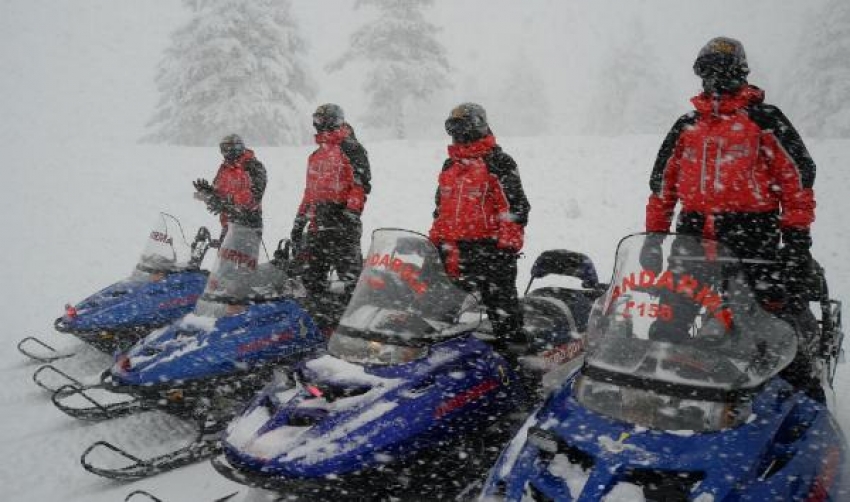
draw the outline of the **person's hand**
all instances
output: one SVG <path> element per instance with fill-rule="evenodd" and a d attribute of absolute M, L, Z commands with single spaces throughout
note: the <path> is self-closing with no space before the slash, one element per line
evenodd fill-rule
<path fill-rule="evenodd" d="M 214 190 L 211 184 L 205 179 L 199 178 L 192 183 L 196 191 L 201 194 L 213 194 Z"/>
<path fill-rule="evenodd" d="M 665 238 L 665 234 L 655 234 L 651 233 L 646 235 L 639 257 L 639 261 L 642 268 L 653 272 L 656 274 L 660 273 L 663 267 L 663 257 L 661 245 Z"/>
<path fill-rule="evenodd" d="M 506 250 L 517 253 L 522 249 L 524 242 L 524 227 L 518 223 L 509 221 L 503 221 L 500 225 L 498 235 L 497 248 Z"/>

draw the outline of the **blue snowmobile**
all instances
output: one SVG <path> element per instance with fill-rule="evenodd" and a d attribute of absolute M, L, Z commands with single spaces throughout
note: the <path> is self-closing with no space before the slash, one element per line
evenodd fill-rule
<path fill-rule="evenodd" d="M 174 468 L 201 459 L 218 451 L 217 432 L 254 394 L 270 381 L 274 371 L 303 357 L 325 344 L 325 339 L 295 299 L 304 289 L 287 275 L 285 262 L 256 263 L 261 237 L 256 230 L 231 224 L 194 312 L 152 333 L 127 351 L 117 354 L 113 366 L 102 374 L 100 384 L 91 386 L 65 385 L 54 393 L 53 402 L 62 411 L 75 418 L 93 421 L 109 419 L 141 411 L 156 409 L 199 422 L 198 437 L 184 448 L 153 459 L 140 459 L 107 442 L 96 442 L 82 456 L 83 466 L 93 473 L 117 479 L 136 479 Z M 102 458 L 110 450 L 122 459 L 121 466 L 95 465 L 90 458 Z"/>
<path fill-rule="evenodd" d="M 86 343 L 109 354 L 118 349 L 126 349 L 148 333 L 177 319 L 190 312 L 201 294 L 207 279 L 207 272 L 199 269 L 211 241 L 209 231 L 202 226 L 191 245 L 187 242 L 178 218 L 161 212 L 149 234 L 142 254 L 131 276 L 106 287 L 75 305 L 66 305 L 65 314 L 54 321 L 56 331 L 71 334 Z M 33 360 L 44 363 L 71 357 L 74 353 L 57 351 L 54 347 L 36 337 L 26 337 L 18 343 L 19 351 Z"/>
<path fill-rule="evenodd" d="M 471 481 L 482 478 L 500 445 L 504 443 L 521 420 L 528 393 L 512 363 L 494 350 L 476 298 L 447 277 L 437 251 L 425 236 L 405 230 L 383 229 L 373 232 L 372 244 L 351 300 L 329 342 L 327 354 L 299 364 L 290 376 L 266 388 L 228 428 L 223 436 L 224 455 L 213 459 L 215 469 L 236 482 L 278 490 L 315 500 L 340 497 L 409 496 L 411 492 L 431 500 L 464 490 Z M 537 289 L 524 298 L 526 328 L 533 341 L 528 359 L 537 367 L 574 364 L 581 352 L 581 336 L 576 327 L 586 319 L 591 300 L 599 291 L 593 266 L 584 256 L 559 250 L 545 252 L 536 262 L 530 282 L 552 273 L 580 276 L 587 287 L 579 290 L 551 287 Z"/>
<path fill-rule="evenodd" d="M 781 372 L 809 342 L 796 334 L 791 324 L 764 309 L 760 300 L 765 284 L 752 281 L 754 267 L 766 266 L 756 260 L 739 260 L 721 244 L 684 235 L 663 235 L 657 267 L 641 266 L 639 255 L 651 240 L 643 233 L 624 238 L 618 245 L 613 279 L 606 294 L 593 307 L 587 333 L 588 344 L 583 366 L 535 411 L 499 457 L 481 494 L 480 500 L 591 501 L 599 500 L 662 501 L 837 501 L 850 499 L 850 472 L 846 440 L 827 407 L 783 380 Z M 829 385 L 842 340 L 840 306 L 823 287 L 815 297 L 821 304 L 818 341 Z"/>

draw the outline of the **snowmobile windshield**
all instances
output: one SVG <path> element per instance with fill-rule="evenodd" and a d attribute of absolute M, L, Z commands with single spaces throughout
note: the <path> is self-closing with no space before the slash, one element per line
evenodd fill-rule
<path fill-rule="evenodd" d="M 160 213 L 147 237 L 144 248 L 131 278 L 135 280 L 155 280 L 168 273 L 190 269 L 191 247 L 185 237 L 181 224 L 177 218 L 167 213 Z"/>
<path fill-rule="evenodd" d="M 364 267 L 350 301 L 329 343 L 329 349 L 332 354 L 348 361 L 371 364 L 395 364 L 412 360 L 427 354 L 429 344 L 476 328 L 482 319 L 476 298 L 456 285 L 447 275 L 437 250 L 425 236 L 410 231 L 393 229 L 380 229 L 373 233 L 371 246 L 364 262 Z"/>
<path fill-rule="evenodd" d="M 238 224 L 230 223 L 226 236 L 218 251 L 216 260 L 211 270 L 203 293 L 196 305 L 195 315 L 218 318 L 227 315 L 242 313 L 248 303 L 266 301 L 287 295 L 287 285 L 289 281 L 284 271 L 269 263 L 258 264 L 259 250 L 261 242 L 261 235 L 258 229 L 245 227 Z"/>
<path fill-rule="evenodd" d="M 721 244 L 692 236 L 661 234 L 636 234 L 623 239 L 618 246 L 614 274 L 608 290 L 595 304 L 589 320 L 585 365 L 576 387 L 577 397 L 584 405 L 606 415 L 647 426 L 668 429 L 708 430 L 731 426 L 745 419 L 747 398 L 792 361 L 796 350 L 796 338 L 792 326 L 763 309 L 759 295 L 765 285 L 762 278 L 770 277 L 770 261 L 740 260 Z"/>

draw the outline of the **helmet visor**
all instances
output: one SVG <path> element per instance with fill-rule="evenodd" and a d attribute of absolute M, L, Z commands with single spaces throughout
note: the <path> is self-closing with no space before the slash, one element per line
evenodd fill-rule
<path fill-rule="evenodd" d="M 238 143 L 220 143 L 220 149 L 221 153 L 225 159 L 230 160 L 235 160 L 244 153 L 244 146 Z"/>
<path fill-rule="evenodd" d="M 695 62 L 693 68 L 696 75 L 703 79 L 721 76 L 738 77 L 744 76 L 748 73 L 748 69 L 740 63 L 739 58 L 732 54 L 718 53 L 713 53 L 700 56 Z"/>

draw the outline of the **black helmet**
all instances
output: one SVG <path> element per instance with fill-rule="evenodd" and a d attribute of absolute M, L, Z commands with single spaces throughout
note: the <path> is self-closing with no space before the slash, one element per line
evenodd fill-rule
<path fill-rule="evenodd" d="M 332 103 L 328 103 L 319 106 L 313 114 L 313 124 L 318 132 L 322 132 L 331 131 L 340 128 L 343 124 L 345 119 L 343 109 L 338 105 Z"/>
<path fill-rule="evenodd" d="M 245 146 L 241 137 L 236 134 L 231 134 L 224 137 L 220 142 L 220 150 L 225 160 L 232 162 L 240 157 L 245 151 Z"/>
<path fill-rule="evenodd" d="M 445 123 L 446 132 L 451 136 L 456 143 L 468 143 L 482 138 L 491 133 L 487 120 L 485 109 L 480 105 L 473 103 L 462 103 L 454 108 Z"/>
<path fill-rule="evenodd" d="M 740 41 L 726 37 L 716 37 L 709 41 L 700 51 L 694 63 L 693 67 L 695 74 L 703 80 L 703 87 L 706 92 L 719 93 L 733 91 L 739 88 L 747 82 L 746 78 L 749 72 L 746 55 Z"/>

